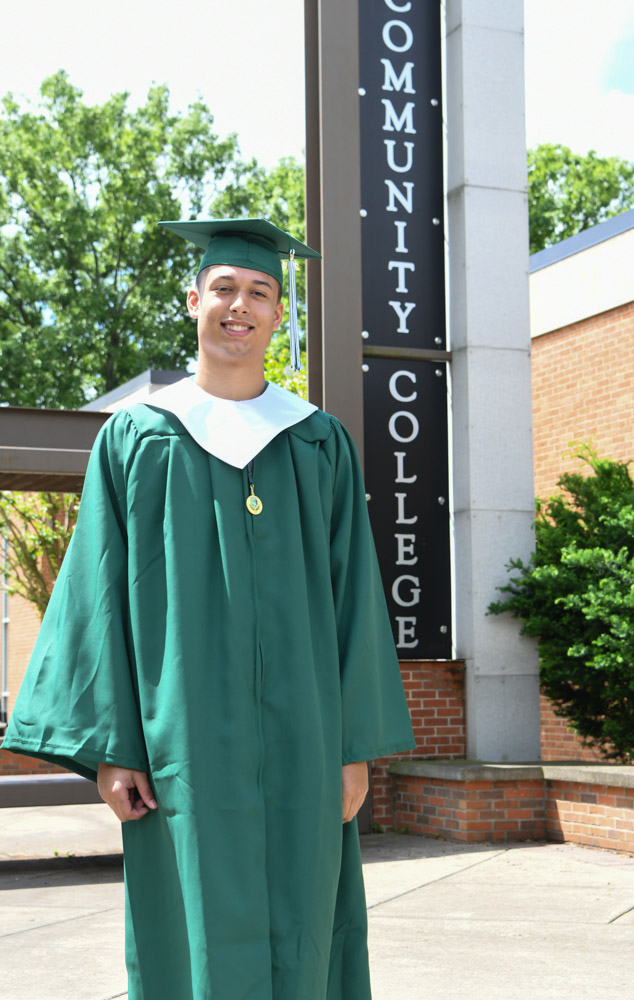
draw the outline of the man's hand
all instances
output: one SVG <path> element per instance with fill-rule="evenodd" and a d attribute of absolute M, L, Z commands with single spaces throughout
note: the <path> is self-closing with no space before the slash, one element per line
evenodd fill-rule
<path fill-rule="evenodd" d="M 139 819 L 157 807 L 147 776 L 144 772 L 112 765 L 100 763 L 98 769 L 97 783 L 99 794 L 122 822 Z"/>
<path fill-rule="evenodd" d="M 368 767 L 366 762 L 356 762 L 342 766 L 342 797 L 343 823 L 348 822 L 353 819 L 361 807 L 366 797 L 369 785 L 368 780 Z"/>

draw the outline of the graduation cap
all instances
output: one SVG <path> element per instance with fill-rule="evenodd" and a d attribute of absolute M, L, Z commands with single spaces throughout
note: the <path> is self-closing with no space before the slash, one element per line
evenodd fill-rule
<path fill-rule="evenodd" d="M 214 220 L 193 221 L 164 221 L 159 224 L 205 250 L 198 272 L 211 265 L 223 264 L 261 271 L 273 277 L 283 286 L 282 259 L 288 259 L 291 368 L 296 371 L 301 369 L 295 271 L 295 259 L 321 258 L 321 254 L 301 242 L 265 219 Z"/>

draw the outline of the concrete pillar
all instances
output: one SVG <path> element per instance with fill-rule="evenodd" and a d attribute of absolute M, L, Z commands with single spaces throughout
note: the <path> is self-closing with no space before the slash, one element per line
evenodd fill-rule
<path fill-rule="evenodd" d="M 467 752 L 470 758 L 497 762 L 539 759 L 539 696 L 537 655 L 533 641 L 519 635 L 519 621 L 509 616 L 486 616 L 487 605 L 498 596 L 496 586 L 507 581 L 505 566 L 511 556 L 527 557 L 534 542 L 528 267 L 527 191 L 524 104 L 523 0 L 447 0 L 447 77 L 449 304 L 452 364 L 455 542 L 455 619 L 457 655 L 466 660 Z"/>

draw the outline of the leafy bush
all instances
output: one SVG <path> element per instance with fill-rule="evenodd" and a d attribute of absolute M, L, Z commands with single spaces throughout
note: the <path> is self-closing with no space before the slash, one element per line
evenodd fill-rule
<path fill-rule="evenodd" d="M 590 446 L 580 446 L 575 454 L 586 466 L 586 473 L 566 473 L 557 481 L 562 492 L 546 501 L 537 500 L 536 551 L 527 564 L 516 558 L 506 568 L 519 574 L 499 590 L 508 596 L 490 605 L 488 612 L 498 614 L 509 611 L 523 620 L 522 633 L 538 638 L 541 687 L 554 704 L 556 713 L 567 718 L 575 732 L 597 748 L 606 759 L 627 762 L 634 760 L 634 485 L 627 463 L 599 458 Z"/>

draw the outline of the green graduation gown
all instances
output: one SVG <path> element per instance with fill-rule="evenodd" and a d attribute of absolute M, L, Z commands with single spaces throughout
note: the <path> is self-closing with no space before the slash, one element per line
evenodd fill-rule
<path fill-rule="evenodd" d="M 247 469 L 236 469 L 200 448 L 173 413 L 140 404 L 113 416 L 99 434 L 90 459 L 78 523 L 54 591 L 8 729 L 4 747 L 55 762 L 93 779 L 100 761 L 148 771 L 159 809 L 123 826 L 126 893 L 126 950 L 130 1000 L 370 1000 L 365 904 L 356 821 L 342 825 L 341 766 L 412 748 L 414 743 L 369 526 L 364 488 L 354 447 L 338 420 L 318 410 L 276 436 L 253 460 L 254 485 L 264 511 L 253 517 L 244 504 L 249 492 Z"/>

